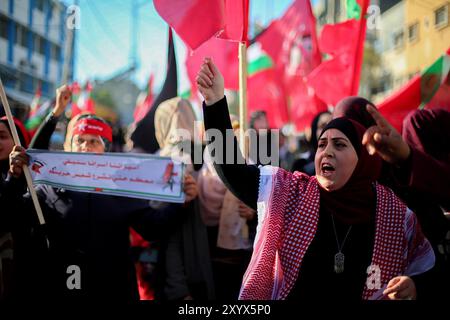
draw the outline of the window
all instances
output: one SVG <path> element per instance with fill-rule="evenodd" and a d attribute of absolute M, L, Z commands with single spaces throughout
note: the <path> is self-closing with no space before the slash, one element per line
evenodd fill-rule
<path fill-rule="evenodd" d="M 418 39 L 419 28 L 419 24 L 417 23 L 413 23 L 415 24 L 410 25 L 408 29 L 408 37 L 410 42 L 412 42 Z"/>
<path fill-rule="evenodd" d="M 34 37 L 35 43 L 35 52 L 37 52 L 43 55 L 45 54 L 45 42 L 46 40 L 42 37 L 38 35 L 35 35 L 35 39 Z"/>
<path fill-rule="evenodd" d="M 440 28 L 448 25 L 448 4 L 447 4 L 435 10 L 434 14 L 435 18 L 435 26 L 436 28 Z"/>
<path fill-rule="evenodd" d="M 15 42 L 16 44 L 20 44 L 21 46 L 22 42 L 22 31 L 23 27 L 21 25 L 17 24 L 15 25 L 16 29 Z"/>
<path fill-rule="evenodd" d="M 42 93 L 44 96 L 53 96 L 54 94 L 54 87 L 53 83 L 43 80 L 39 80 L 37 81 L 41 83 L 41 87 Z"/>
<path fill-rule="evenodd" d="M 30 76 L 25 74 L 21 74 L 20 77 L 20 79 L 19 90 L 24 91 L 30 93 L 32 93 L 33 78 Z"/>
<path fill-rule="evenodd" d="M 8 27 L 9 19 L 6 17 L 2 15 L 0 15 L 0 37 L 7 39 L 8 37 Z"/>
<path fill-rule="evenodd" d="M 403 46 L 404 38 L 404 34 L 403 30 L 399 30 L 395 32 L 394 31 L 393 38 L 393 42 L 394 48 L 401 48 L 399 47 Z"/>
<path fill-rule="evenodd" d="M 44 10 L 44 0 L 36 0 L 36 8 L 41 11 L 43 12 Z"/>
<path fill-rule="evenodd" d="M 28 43 L 28 29 L 22 25 L 16 24 L 16 44 L 20 45 L 24 47 L 27 47 Z"/>
<path fill-rule="evenodd" d="M 53 44 L 51 46 L 51 58 L 54 60 L 59 60 L 60 54 L 60 50 L 61 52 L 60 46 Z"/>

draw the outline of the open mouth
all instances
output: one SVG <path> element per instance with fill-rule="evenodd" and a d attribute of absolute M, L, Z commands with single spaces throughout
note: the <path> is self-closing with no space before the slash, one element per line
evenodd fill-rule
<path fill-rule="evenodd" d="M 321 171 L 323 176 L 328 176 L 334 173 L 335 169 L 334 166 L 330 164 L 325 162 L 326 163 L 322 163 L 321 167 Z"/>

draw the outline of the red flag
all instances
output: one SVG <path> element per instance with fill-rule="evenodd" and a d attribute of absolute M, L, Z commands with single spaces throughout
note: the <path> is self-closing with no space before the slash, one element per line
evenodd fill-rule
<path fill-rule="evenodd" d="M 417 108 L 420 104 L 420 97 L 421 93 L 420 89 L 421 83 L 420 79 L 420 75 L 416 75 L 413 79 L 396 93 L 389 97 L 382 103 L 378 106 L 380 111 L 386 118 L 395 128 L 401 132 L 402 125 L 404 117 L 412 110 Z"/>
<path fill-rule="evenodd" d="M 73 118 L 75 115 L 80 113 L 80 110 L 78 106 L 78 101 L 80 97 L 81 89 L 81 88 L 77 81 L 74 81 L 70 87 L 71 87 L 72 96 L 71 107 L 71 117 Z"/>
<path fill-rule="evenodd" d="M 236 41 L 245 42 L 247 41 L 248 27 L 249 4 L 249 0 L 224 0 L 225 4 L 225 27 L 222 33 L 219 33 L 218 37 L 229 40 Z"/>
<path fill-rule="evenodd" d="M 274 63 L 277 67 L 277 71 L 284 81 L 288 94 L 291 92 L 290 87 L 294 82 L 294 78 L 299 76 L 303 77 L 309 74 L 313 69 L 319 65 L 321 61 L 321 57 L 317 41 L 316 31 L 316 24 L 309 0 L 296 0 L 281 18 L 272 22 L 270 26 L 256 39 L 261 43 L 263 50 L 273 59 Z"/>
<path fill-rule="evenodd" d="M 359 86 L 360 72 L 362 63 L 366 25 L 365 13 L 368 6 L 368 0 L 358 0 L 358 5 L 361 11 L 359 19 L 353 19 L 333 25 L 325 25 L 322 31 L 319 41 L 319 45 L 322 52 L 330 55 L 332 59 L 322 62 L 308 77 L 308 82 L 315 90 L 317 94 L 322 100 L 328 104 L 336 105 L 342 98 L 353 95 L 357 95 Z"/>
<path fill-rule="evenodd" d="M 448 76 L 446 82 L 443 84 L 441 86 L 429 103 L 427 103 L 427 107 L 431 109 L 439 108 L 443 108 L 449 111 L 450 111 L 450 76 Z"/>
<path fill-rule="evenodd" d="M 272 59 L 276 67 L 276 71 L 289 102 L 289 120 L 293 122 L 296 126 L 297 130 L 301 130 L 310 125 L 312 118 L 326 107 L 315 95 L 313 89 L 309 88 L 304 79 L 309 73 L 321 63 L 321 56 L 316 34 L 316 23 L 309 0 L 296 0 L 281 18 L 272 22 L 266 30 L 257 38 L 257 42 L 261 43 L 261 47 Z"/>
<path fill-rule="evenodd" d="M 248 19 L 248 0 L 173 0 L 169 1 L 165 0 L 154 0 L 155 8 L 159 14 L 176 32 L 185 43 L 192 49 L 196 49 L 203 43 L 212 37 L 217 36 L 225 39 L 237 41 L 247 41 Z"/>
<path fill-rule="evenodd" d="M 225 81 L 225 88 L 233 90 L 238 90 L 239 86 L 238 79 L 239 62 L 238 61 L 238 44 L 234 42 L 231 42 L 215 38 L 211 38 L 194 51 L 188 50 L 186 58 L 186 65 L 188 76 L 190 80 L 194 97 L 197 88 L 195 78 L 203 62 L 204 57 L 211 57 L 222 73 Z"/>
<path fill-rule="evenodd" d="M 429 67 L 420 74 L 415 76 L 399 90 L 389 97 L 379 105 L 380 111 L 395 128 L 401 132 L 403 120 L 409 112 L 415 109 L 424 107 L 429 108 L 444 108 L 450 111 L 450 78 L 449 74 L 450 66 L 450 48 L 446 53 L 442 55 Z"/>
<path fill-rule="evenodd" d="M 92 86 L 88 80 L 86 83 L 83 91 L 79 97 L 77 102 L 76 103 L 72 103 L 72 118 L 81 113 L 88 113 L 95 114 L 95 103 L 91 97 Z M 76 87 L 72 89 L 74 90 L 75 89 L 76 91 Z"/>
<path fill-rule="evenodd" d="M 378 107 L 380 111 L 393 126 L 400 132 L 402 131 L 403 120 L 409 112 L 420 107 L 422 103 L 423 93 L 423 87 L 421 75 L 417 75 L 412 79 L 398 91 L 381 103 Z M 450 77 L 447 76 L 447 80 L 440 87 L 432 99 L 423 106 L 429 109 L 442 108 L 450 111 Z"/>
<path fill-rule="evenodd" d="M 39 82 L 34 96 L 30 105 L 30 109 L 29 118 L 30 118 L 34 117 L 39 109 L 40 105 L 41 93 L 41 82 Z"/>
<path fill-rule="evenodd" d="M 25 126 L 29 133 L 33 137 L 37 130 L 40 125 L 46 116 L 50 105 L 49 103 L 41 105 L 41 83 L 39 83 L 32 101 L 30 105 L 30 110 L 27 121 L 25 122 Z"/>
<path fill-rule="evenodd" d="M 288 122 L 288 118 L 286 96 L 281 81 L 277 75 L 274 68 L 270 68 L 256 73 L 248 78 L 247 88 L 248 96 L 247 94 L 248 104 L 248 115 L 250 115 L 253 111 L 262 110 L 266 111 L 269 124 L 271 128 L 280 128 Z"/>
<path fill-rule="evenodd" d="M 139 122 L 148 112 L 150 109 L 152 105 L 154 97 L 153 94 L 153 86 L 154 76 L 152 73 L 149 78 L 148 84 L 146 92 L 141 93 L 141 95 L 138 99 L 133 115 L 135 123 Z"/>
<path fill-rule="evenodd" d="M 294 84 L 292 88 L 293 92 L 290 98 L 290 115 L 292 123 L 294 123 L 297 130 L 302 131 L 311 126 L 311 123 L 315 116 L 319 113 L 327 110 L 327 106 L 322 100 L 318 98 L 313 88 L 308 85 L 304 78 L 299 78 Z"/>

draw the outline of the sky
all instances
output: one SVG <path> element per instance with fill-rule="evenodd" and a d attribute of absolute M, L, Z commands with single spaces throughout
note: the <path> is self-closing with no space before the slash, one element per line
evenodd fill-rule
<path fill-rule="evenodd" d="M 167 40 L 168 26 L 155 10 L 152 0 L 63 0 L 66 4 L 71 5 L 77 1 L 80 8 L 80 28 L 76 32 L 75 63 L 75 79 L 82 83 L 89 79 L 96 79 L 105 80 L 109 78 L 130 66 L 130 50 L 132 42 L 131 36 L 133 20 L 137 21 L 138 34 L 137 39 L 137 48 L 138 68 L 132 78 L 140 88 L 144 88 L 151 72 L 155 75 L 155 91 L 161 87 L 165 77 L 167 50 Z M 263 25 L 268 25 L 271 20 L 281 16 L 293 0 L 250 0 L 250 22 L 257 21 Z M 179 75 L 179 94 L 190 87 L 184 65 L 186 54 L 186 48 L 181 40 L 175 35 L 175 42 Z M 137 14 L 132 15 L 132 7 L 134 3 L 138 7 Z"/>

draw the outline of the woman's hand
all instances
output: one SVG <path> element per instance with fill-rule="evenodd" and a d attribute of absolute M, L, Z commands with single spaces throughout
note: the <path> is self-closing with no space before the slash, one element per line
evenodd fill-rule
<path fill-rule="evenodd" d="M 10 161 L 10 165 L 9 172 L 13 177 L 18 178 L 22 175 L 23 171 L 23 167 L 24 165 L 28 165 L 29 161 L 29 157 L 26 153 L 26 149 L 20 146 L 15 145 L 9 156 Z"/>
<path fill-rule="evenodd" d="M 247 220 L 252 220 L 255 216 L 255 210 L 254 210 L 246 205 L 242 202 L 240 202 L 239 205 L 238 210 L 240 217 L 241 217 Z"/>
<path fill-rule="evenodd" d="M 186 174 L 184 178 L 184 191 L 186 196 L 185 199 L 185 203 L 187 203 L 191 201 L 196 198 L 198 194 L 198 190 L 196 182 L 194 178 L 190 174 Z"/>
<path fill-rule="evenodd" d="M 72 93 L 70 87 L 67 85 L 63 85 L 56 90 L 56 101 L 55 106 L 53 110 L 53 116 L 58 117 L 62 114 L 69 103 L 70 102 Z"/>
<path fill-rule="evenodd" d="M 200 70 L 197 75 L 196 80 L 198 88 L 205 100 L 205 105 L 211 105 L 221 100 L 224 96 L 224 79 L 222 75 L 210 58 L 205 58 Z"/>
<path fill-rule="evenodd" d="M 410 152 L 410 147 L 403 139 L 399 132 L 372 106 L 368 104 L 367 109 L 377 124 L 367 129 L 363 137 L 362 143 L 366 146 L 368 153 L 372 155 L 377 153 L 387 162 L 393 164 L 399 164 L 408 159 Z"/>
<path fill-rule="evenodd" d="M 384 290 L 383 294 L 388 296 L 389 299 L 394 300 L 415 300 L 417 296 L 416 289 L 414 282 L 410 277 L 404 276 L 398 276 L 390 280 L 388 284 L 386 289 Z"/>

